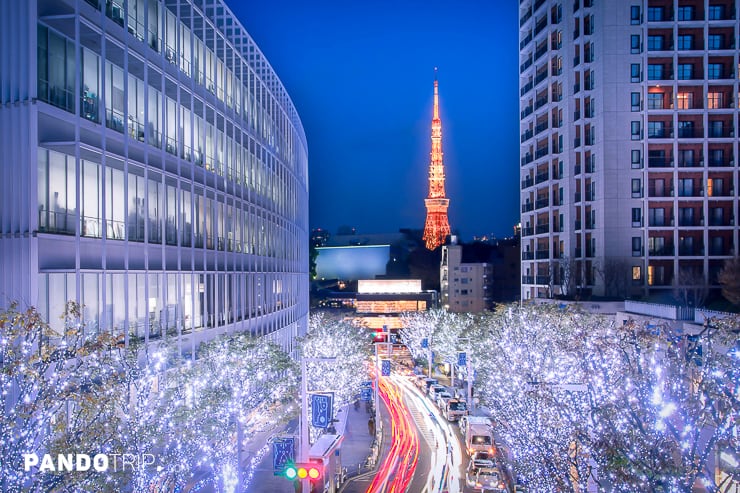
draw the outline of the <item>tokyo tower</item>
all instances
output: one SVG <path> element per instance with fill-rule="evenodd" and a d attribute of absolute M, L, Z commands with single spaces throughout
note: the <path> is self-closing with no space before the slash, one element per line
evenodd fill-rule
<path fill-rule="evenodd" d="M 434 95 L 434 101 L 431 138 L 432 142 L 430 167 L 429 168 L 429 189 L 428 196 L 425 200 L 425 205 L 427 212 L 423 238 L 427 249 L 433 250 L 444 243 L 447 237 L 451 232 L 447 212 L 449 201 L 445 194 L 445 180 L 442 147 L 441 121 L 439 115 L 437 70 L 435 66 Z"/>

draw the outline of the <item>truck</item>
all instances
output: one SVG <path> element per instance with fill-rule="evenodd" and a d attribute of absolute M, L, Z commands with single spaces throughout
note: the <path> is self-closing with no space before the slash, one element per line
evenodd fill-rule
<path fill-rule="evenodd" d="M 490 454 L 495 454 L 496 450 L 494 438 L 492 429 L 489 425 L 481 424 L 468 423 L 465 429 L 464 438 L 465 436 L 465 446 L 469 456 L 471 456 L 477 451 L 484 451 Z"/>
<path fill-rule="evenodd" d="M 448 421 L 453 422 L 468 414 L 467 404 L 465 400 L 457 399 L 452 398 L 447 400 L 442 412 L 444 416 Z"/>

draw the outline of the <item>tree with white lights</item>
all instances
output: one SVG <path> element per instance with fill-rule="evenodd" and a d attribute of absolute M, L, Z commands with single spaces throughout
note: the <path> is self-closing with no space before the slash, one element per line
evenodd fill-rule
<path fill-rule="evenodd" d="M 415 359 L 428 359 L 428 348 L 422 348 L 422 340 L 426 339 L 429 345 L 435 354 L 435 362 L 453 362 L 457 360 L 457 351 L 465 350 L 468 345 L 467 341 L 463 342 L 471 329 L 476 323 L 476 317 L 467 313 L 458 314 L 439 309 L 435 309 L 423 312 L 411 312 L 402 314 L 402 326 L 405 328 L 400 331 L 401 340 L 409 349 Z"/>
<path fill-rule="evenodd" d="M 349 321 L 321 313 L 310 316 L 307 334 L 299 343 L 299 351 L 302 358 L 336 358 L 332 361 L 307 362 L 307 386 L 309 392 L 331 392 L 334 396 L 334 411 L 352 402 L 360 391 L 363 382 L 369 380 L 368 363 L 372 348 L 370 332 L 353 324 Z M 312 436 L 317 436 L 319 430 L 312 430 Z"/>

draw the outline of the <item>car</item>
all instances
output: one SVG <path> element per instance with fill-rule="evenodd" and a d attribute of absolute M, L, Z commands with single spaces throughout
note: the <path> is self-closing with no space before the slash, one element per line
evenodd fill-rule
<path fill-rule="evenodd" d="M 465 435 L 467 427 L 470 425 L 485 425 L 493 429 L 493 423 L 491 419 L 486 417 L 478 416 L 467 415 L 460 418 L 459 425 L 462 434 Z"/>
<path fill-rule="evenodd" d="M 495 493 L 504 493 L 507 491 L 505 482 L 500 470 L 495 467 L 476 467 L 473 461 L 471 461 L 466 472 L 466 485 L 476 491 Z"/>
<path fill-rule="evenodd" d="M 428 392 L 429 397 L 434 401 L 435 401 L 437 393 L 439 393 L 446 390 L 444 386 L 438 384 L 434 384 L 429 387 Z"/>
<path fill-rule="evenodd" d="M 445 406 L 448 400 L 449 401 L 452 397 L 452 396 L 448 391 L 444 390 L 445 391 L 437 392 L 435 395 L 435 400 L 437 405 L 440 409 L 444 409 Z"/>
<path fill-rule="evenodd" d="M 495 456 L 487 451 L 476 451 L 471 457 L 471 462 L 477 467 L 495 467 Z"/>

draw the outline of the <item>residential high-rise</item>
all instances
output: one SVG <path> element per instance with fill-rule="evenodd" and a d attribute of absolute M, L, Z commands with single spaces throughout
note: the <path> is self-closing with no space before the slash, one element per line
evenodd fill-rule
<path fill-rule="evenodd" d="M 306 330 L 308 306 L 308 229 L 307 144 L 301 121 L 284 87 L 258 47 L 222 0 L 28 0 L 0 2 L 0 25 L 5 41 L 0 49 L 0 148 L 0 307 L 12 300 L 37 307 L 55 327 L 67 299 L 84 303 L 84 317 L 98 330 L 111 331 L 127 343 L 175 337 L 187 351 L 214 334 L 241 330 L 271 337 L 291 350 L 293 337 Z"/>
<path fill-rule="evenodd" d="M 737 254 L 738 236 L 738 45 L 740 11 L 737 0 L 637 0 L 633 1 L 555 0 L 520 0 L 519 8 L 522 270 L 522 298 L 562 295 L 652 295 L 682 287 L 717 286 L 716 275 L 725 260 Z"/>
<path fill-rule="evenodd" d="M 433 117 L 432 124 L 432 142 L 431 157 L 429 169 L 429 189 L 428 196 L 425 200 L 425 206 L 427 211 L 423 239 L 427 249 L 433 250 L 444 243 L 446 238 L 450 235 L 450 227 L 447 212 L 450 203 L 445 193 L 445 181 L 442 146 L 441 120 L 439 116 L 438 85 L 435 68 Z"/>

